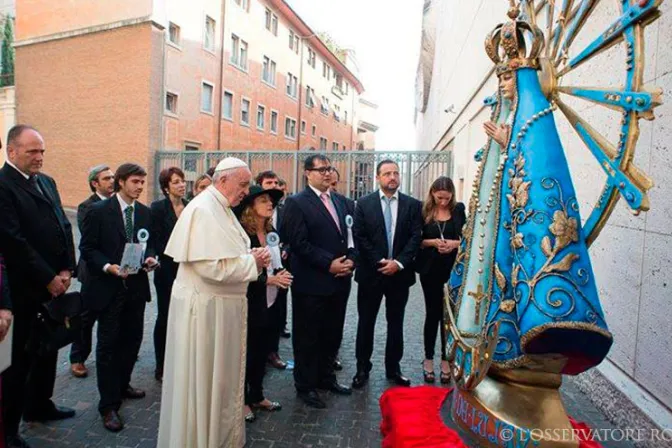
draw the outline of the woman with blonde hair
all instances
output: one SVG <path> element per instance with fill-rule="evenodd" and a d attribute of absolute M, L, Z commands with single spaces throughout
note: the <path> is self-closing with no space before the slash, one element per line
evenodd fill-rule
<path fill-rule="evenodd" d="M 275 326 L 271 321 L 268 310 L 278 296 L 278 289 L 288 289 L 292 282 L 292 275 L 283 268 L 274 273 L 270 268 L 264 269 L 255 282 L 250 283 L 247 290 L 248 310 L 248 324 L 245 384 L 245 421 L 250 422 L 257 420 L 253 410 L 277 411 L 281 409 L 281 404 L 266 399 L 263 392 L 263 381 L 265 374 L 265 365 L 274 333 Z M 271 222 L 274 209 L 283 196 L 282 191 L 273 189 L 264 190 L 259 186 L 251 186 L 249 195 L 240 203 L 240 222 L 250 239 L 252 248 L 266 246 L 269 233 L 274 232 Z"/>
<path fill-rule="evenodd" d="M 435 377 L 433 360 L 438 326 L 441 333 L 441 383 L 446 384 L 450 383 L 450 375 L 449 366 L 445 358 L 445 341 L 444 312 L 444 288 L 449 278 L 456 256 L 462 233 L 462 227 L 466 221 L 465 205 L 456 201 L 454 184 L 449 177 L 441 176 L 434 181 L 423 205 L 423 219 L 422 242 L 416 264 L 416 270 L 420 275 L 420 280 L 424 295 L 426 308 L 426 316 L 424 326 L 425 359 L 423 363 L 423 374 L 425 382 L 434 383 Z"/>

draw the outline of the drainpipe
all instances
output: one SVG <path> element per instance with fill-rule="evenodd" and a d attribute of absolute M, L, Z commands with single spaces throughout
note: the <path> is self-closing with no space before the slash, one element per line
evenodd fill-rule
<path fill-rule="evenodd" d="M 357 92 L 356 87 L 352 86 L 352 106 L 351 113 L 352 111 L 351 126 L 351 131 L 350 148 L 351 152 L 354 148 L 354 142 L 355 124 L 357 113 L 356 115 L 355 106 L 355 97 L 357 96 Z"/>
<path fill-rule="evenodd" d="M 218 111 L 216 115 L 217 119 L 217 146 L 216 150 L 221 150 L 222 146 L 221 137 L 222 113 L 223 103 L 222 105 L 224 88 L 224 63 L 225 53 L 224 49 L 225 39 L 225 18 L 226 0 L 221 0 L 221 27 L 220 50 L 219 82 L 220 90 L 220 99 Z"/>
<path fill-rule="evenodd" d="M 300 68 L 298 84 L 298 98 L 297 129 L 298 127 L 296 150 L 299 151 L 301 147 L 301 129 L 302 115 L 303 81 L 304 52 L 304 37 L 301 37 L 300 42 L 301 42 L 300 55 Z"/>

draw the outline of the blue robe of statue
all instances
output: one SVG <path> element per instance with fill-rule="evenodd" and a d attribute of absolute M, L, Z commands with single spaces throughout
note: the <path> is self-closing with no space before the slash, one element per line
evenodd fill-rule
<path fill-rule="evenodd" d="M 492 121 L 511 125 L 510 137 L 504 152 L 492 138 L 484 149 L 469 209 L 469 215 L 458 257 L 449 281 L 452 306 L 456 310 L 457 328 L 463 335 L 474 336 L 495 322 L 500 321 L 499 339 L 493 358 L 493 365 L 504 369 L 522 367 L 529 363 L 528 355 L 561 354 L 568 359 L 561 373 L 578 374 L 600 363 L 607 354 L 612 342 L 600 304 L 583 231 L 574 189 L 549 102 L 542 93 L 536 71 L 529 67 L 514 71 L 517 92 L 514 104 L 500 97 L 493 111 Z"/>

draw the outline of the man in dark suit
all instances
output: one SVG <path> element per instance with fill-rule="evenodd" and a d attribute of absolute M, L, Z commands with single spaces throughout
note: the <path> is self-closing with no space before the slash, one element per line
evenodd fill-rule
<path fill-rule="evenodd" d="M 283 223 L 283 233 L 291 248 L 290 264 L 294 280 L 292 287 L 293 309 L 293 341 L 295 361 L 294 378 L 298 396 L 309 406 L 323 408 L 327 406 L 317 393 L 317 389 L 329 390 L 336 394 L 351 395 L 351 389 L 338 383 L 333 368 L 333 363 L 342 338 L 337 316 L 340 303 L 348 296 L 351 288 L 351 277 L 354 264 L 352 260 L 347 259 L 348 250 L 345 217 L 345 202 L 339 197 L 331 194 L 329 188 L 333 169 L 328 158 L 320 154 L 313 154 L 306 159 L 304 166 L 308 184 L 305 191 L 286 198 Z"/>
<path fill-rule="evenodd" d="M 158 265 L 154 255 L 151 231 L 151 213 L 149 208 L 137 201 L 145 187 L 146 171 L 138 165 L 128 163 L 120 166 L 115 173 L 115 196 L 108 200 L 99 202 L 91 206 L 84 219 L 80 247 L 81 255 L 87 265 L 88 275 L 82 289 L 88 308 L 98 315 L 98 337 L 96 351 L 97 382 L 100 395 L 99 409 L 106 429 L 115 432 L 124 428 L 118 413 L 123 398 L 132 399 L 144 398 L 145 392 L 131 387 L 130 380 L 142 340 L 145 305 L 151 298 L 147 272 Z M 120 266 L 126 243 L 140 243 L 147 236 L 144 269 L 133 275 L 128 275 Z"/>
<path fill-rule="evenodd" d="M 414 259 L 421 243 L 422 215 L 422 205 L 420 201 L 398 192 L 399 184 L 399 166 L 391 160 L 382 160 L 377 167 L 375 175 L 381 189 L 358 200 L 354 220 L 354 237 L 359 256 L 355 279 L 358 283 L 358 312 L 359 316 L 356 342 L 357 372 L 353 380 L 353 388 L 361 388 L 367 383 L 372 365 L 370 361 L 373 349 L 374 329 L 383 296 L 386 300 L 387 337 L 385 357 L 386 377 L 398 385 L 408 386 L 411 382 L 401 374 L 400 364 L 403 354 L 403 320 L 410 287 L 415 283 Z"/>
<path fill-rule="evenodd" d="M 13 304 L 14 326 L 11 367 L 3 373 L 3 418 L 8 447 L 27 447 L 26 442 L 17 434 L 21 417 L 28 421 L 40 421 L 62 419 L 74 416 L 74 410 L 56 406 L 51 399 L 56 373 L 57 352 L 48 352 L 43 349 L 40 337 L 38 317 L 44 303 L 65 293 L 69 287 L 75 268 L 75 256 L 71 225 L 65 215 L 56 185 L 52 178 L 41 173 L 45 150 L 44 140 L 37 130 L 25 125 L 16 125 L 8 133 L 8 160 L 0 172 L 0 247 L 4 255 Z"/>
<path fill-rule="evenodd" d="M 89 186 L 93 194 L 78 206 L 77 215 L 77 223 L 81 234 L 84 219 L 89 208 L 93 204 L 109 198 L 114 193 L 114 174 L 107 165 L 98 165 L 91 169 L 88 176 Z M 91 312 L 87 312 L 84 317 L 84 321 L 80 338 L 72 343 L 70 355 L 71 371 L 74 377 L 82 378 L 88 376 L 88 370 L 84 364 L 91 352 L 92 340 L 92 331 L 95 320 L 95 315 Z M 86 265 L 81 257 L 77 266 L 77 277 L 82 284 L 86 281 L 87 272 Z"/>
<path fill-rule="evenodd" d="M 285 329 L 287 310 L 287 301 L 288 289 L 279 289 L 275 303 L 269 308 L 269 318 L 274 332 L 271 336 L 268 359 L 268 363 L 275 368 L 282 370 L 286 369 L 287 365 L 281 358 L 278 353 L 279 349 L 279 340 Z M 277 175 L 274 171 L 268 170 L 258 174 L 255 180 L 256 184 L 266 190 L 274 189 L 279 191 L 279 179 Z M 284 208 L 284 204 L 278 203 L 273 212 L 272 221 L 273 228 L 281 235 L 280 226 Z M 288 253 L 284 250 L 284 254 Z"/>

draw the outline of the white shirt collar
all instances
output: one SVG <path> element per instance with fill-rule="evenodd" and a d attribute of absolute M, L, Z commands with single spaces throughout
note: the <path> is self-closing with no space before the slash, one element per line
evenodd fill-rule
<path fill-rule="evenodd" d="M 392 198 L 398 201 L 399 199 L 399 190 L 397 189 L 391 198 L 392 200 Z M 385 193 L 381 190 L 379 190 L 379 195 L 381 200 L 385 197 L 386 197 Z"/>
<path fill-rule="evenodd" d="M 7 158 L 6 163 L 18 172 L 27 180 L 28 180 L 30 176 L 22 171 L 8 159 Z"/>
<path fill-rule="evenodd" d="M 125 210 L 125 209 L 131 206 L 134 206 L 135 202 L 134 200 L 131 204 L 127 204 L 121 197 L 121 195 L 117 194 L 115 195 L 118 200 L 121 207 L 122 214 Z"/>
<path fill-rule="evenodd" d="M 310 189 L 320 198 L 322 197 L 322 194 L 327 194 L 328 197 L 331 198 L 330 191 L 328 188 L 327 191 L 323 192 L 320 191 L 309 184 Z"/>
<path fill-rule="evenodd" d="M 104 200 L 108 199 L 108 198 L 102 195 L 96 191 L 95 194 L 100 198 L 98 199 Z"/>

